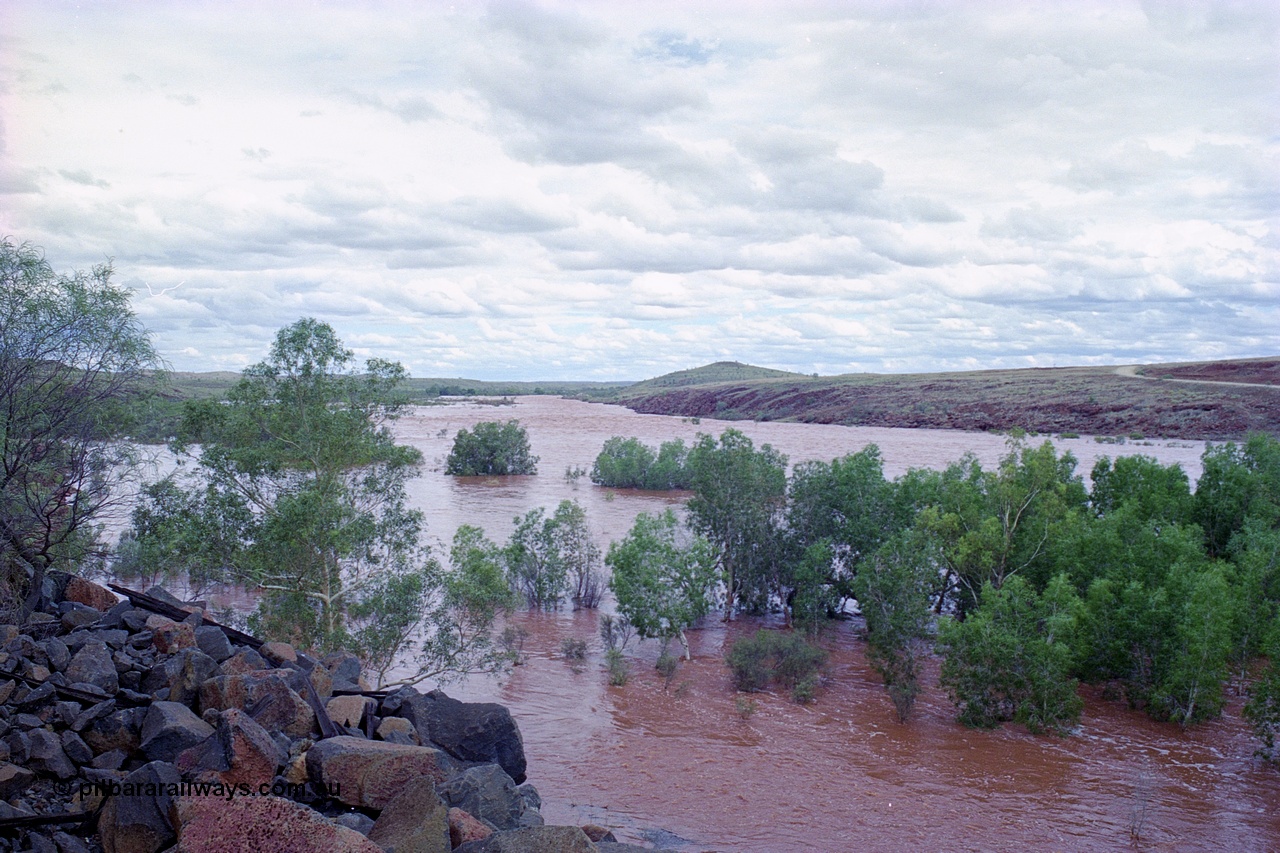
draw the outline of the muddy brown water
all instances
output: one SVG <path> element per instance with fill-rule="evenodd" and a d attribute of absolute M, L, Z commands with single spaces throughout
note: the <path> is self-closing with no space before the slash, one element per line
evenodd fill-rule
<path fill-rule="evenodd" d="M 1079 730 L 1070 738 L 1035 737 L 1016 725 L 985 733 L 961 728 L 931 672 L 910 723 L 899 724 L 852 623 L 839 624 L 822 640 L 833 656 L 816 703 L 800 707 L 781 695 L 736 696 L 721 660 L 725 644 L 763 624 L 752 620 L 709 623 L 691 634 L 694 655 L 665 686 L 653 668 L 658 648 L 652 641 L 628 647 L 633 676 L 625 687 L 608 686 L 594 612 L 547 614 L 516 613 L 510 623 L 526 632 L 525 662 L 505 678 L 474 678 L 445 687 L 460 698 L 501 702 L 511 708 L 524 734 L 530 780 L 540 789 L 549 822 L 606 824 L 623 840 L 690 850 L 755 851 L 929 850 L 1163 850 L 1264 851 L 1280 849 L 1280 772 L 1251 758 L 1254 745 L 1234 697 L 1223 718 L 1188 731 L 1155 722 L 1089 690 Z M 681 503 L 685 496 L 605 489 L 563 476 L 566 465 L 588 468 L 607 437 L 635 435 L 649 443 L 734 427 L 787 453 L 792 461 L 827 460 L 877 442 L 891 478 L 911 467 L 942 467 L 970 450 L 988 467 L 1007 450 L 1002 436 L 958 432 L 686 420 L 545 397 L 530 397 L 501 408 L 470 403 L 421 409 L 395 427 L 400 438 L 425 452 L 426 471 L 410 485 L 412 501 L 426 512 L 432 534 L 446 543 L 461 523 L 479 524 L 498 542 L 507 537 L 515 515 L 568 498 L 581 501 L 602 546 L 626 534 L 636 514 Z M 527 427 L 540 472 L 536 477 L 452 478 L 443 475 L 443 462 L 457 429 L 482 421 L 517 417 Z M 1085 474 L 1098 456 L 1140 452 L 1182 465 L 1195 480 L 1203 444 L 1183 441 L 1101 445 L 1088 438 L 1054 441 L 1075 454 Z M 589 659 L 575 670 L 558 653 L 568 636 L 589 641 Z"/>

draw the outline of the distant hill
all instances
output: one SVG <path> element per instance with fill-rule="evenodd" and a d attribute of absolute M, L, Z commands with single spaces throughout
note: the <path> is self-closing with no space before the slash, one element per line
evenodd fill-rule
<path fill-rule="evenodd" d="M 695 368 L 673 372 L 626 386 L 626 392 L 644 393 L 654 389 L 659 389 L 707 385 L 730 382 L 744 382 L 764 380 L 803 380 L 811 377 L 802 374 L 750 365 L 734 361 L 721 361 Z"/>
<path fill-rule="evenodd" d="M 1203 439 L 1238 439 L 1255 430 L 1280 436 L 1280 357 L 1196 363 L 1000 370 L 921 374 L 856 374 L 816 377 L 728 362 L 672 373 L 618 389 L 605 398 L 639 412 L 732 420 L 767 420 L 983 431 L 1019 428 L 1035 432 L 1069 432 L 1108 436 L 1152 436 Z"/>

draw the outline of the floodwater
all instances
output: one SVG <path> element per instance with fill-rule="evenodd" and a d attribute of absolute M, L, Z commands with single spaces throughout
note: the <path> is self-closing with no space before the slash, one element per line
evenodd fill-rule
<path fill-rule="evenodd" d="M 837 624 L 822 641 L 833 657 L 815 703 L 800 707 L 783 695 L 736 696 L 721 659 L 727 643 L 767 622 L 711 620 L 690 635 L 694 657 L 665 685 L 652 666 L 659 650 L 653 641 L 628 646 L 633 678 L 623 687 L 608 686 L 594 612 L 516 613 L 509 624 L 525 631 L 524 662 L 504 678 L 474 678 L 445 688 L 458 698 L 501 702 L 511 709 L 523 731 L 531 781 L 540 790 L 549 822 L 608 825 L 621 840 L 693 851 L 1063 850 L 1264 851 L 1280 849 L 1280 773 L 1250 757 L 1255 746 L 1233 698 L 1223 718 L 1189 730 L 1158 723 L 1089 691 L 1078 732 L 1066 739 L 1033 736 L 1017 725 L 986 733 L 962 728 L 932 672 L 909 723 L 900 725 L 851 623 Z M 602 547 L 626 534 L 636 514 L 680 503 L 684 496 L 606 489 L 563 476 L 567 465 L 588 468 L 604 441 L 612 435 L 637 436 L 649 444 L 734 427 L 799 461 L 826 460 L 878 443 L 890 478 L 912 467 L 942 467 L 970 450 L 989 467 L 1007 450 L 1002 436 L 974 433 L 746 422 L 691 421 L 548 397 L 527 397 L 501 408 L 470 403 L 422 408 L 396 425 L 397 436 L 423 450 L 427 470 L 410 486 L 412 501 L 426 512 L 432 534 L 446 543 L 460 523 L 482 525 L 496 542 L 506 540 L 515 515 L 568 498 L 581 501 Z M 520 419 L 541 462 L 535 477 L 455 478 L 443 476 L 443 462 L 457 430 L 483 420 Z M 1087 437 L 1054 442 L 1077 456 L 1084 474 L 1102 454 L 1145 453 L 1197 476 L 1203 444 L 1183 441 L 1101 446 Z M 571 637 L 589 641 L 589 658 L 575 669 L 559 654 L 561 643 Z"/>

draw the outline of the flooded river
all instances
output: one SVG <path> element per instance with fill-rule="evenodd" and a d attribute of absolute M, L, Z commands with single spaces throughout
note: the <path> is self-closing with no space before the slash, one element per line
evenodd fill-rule
<path fill-rule="evenodd" d="M 911 722 L 900 725 L 851 623 L 836 625 L 822 643 L 833 652 L 829 672 L 814 704 L 801 707 L 784 696 L 758 695 L 753 708 L 735 697 L 721 658 L 725 645 L 760 622 L 709 623 L 691 634 L 694 655 L 665 686 L 653 668 L 657 643 L 631 645 L 632 679 L 625 687 L 608 687 L 594 612 L 516 613 L 511 623 L 527 632 L 525 662 L 504 679 L 475 678 L 446 688 L 459 698 L 499 701 L 512 709 L 524 735 L 530 779 L 540 790 L 549 822 L 609 825 L 621 839 L 692 851 L 995 850 L 1202 850 L 1263 851 L 1280 849 L 1280 772 L 1257 763 L 1236 696 L 1223 718 L 1185 732 L 1088 693 L 1080 728 L 1071 738 L 1035 737 L 1015 725 L 993 732 L 968 731 L 954 722 L 954 709 L 935 685 L 923 690 Z M 602 547 L 625 534 L 637 514 L 680 502 L 684 496 L 605 489 L 563 476 L 566 466 L 588 468 L 604 441 L 612 435 L 637 436 L 649 444 L 734 427 L 800 461 L 825 460 L 878 443 L 890 478 L 912 467 L 942 467 L 969 450 L 990 466 L 1006 451 L 1004 437 L 960 432 L 686 420 L 546 397 L 528 397 L 502 408 L 471 403 L 422 408 L 396 425 L 399 438 L 422 449 L 428 468 L 410 487 L 413 502 L 426 511 L 432 535 L 447 543 L 459 523 L 479 524 L 498 542 L 507 538 L 515 515 L 568 498 L 581 501 Z M 457 430 L 483 420 L 521 419 L 541 460 L 537 477 L 455 478 L 443 476 L 443 462 Z M 1076 455 L 1085 474 L 1098 456 L 1140 452 L 1181 465 L 1195 479 L 1203 446 L 1189 441 L 1101 446 L 1088 437 L 1054 442 Z M 568 636 L 586 639 L 591 649 L 585 665 L 573 670 L 557 651 Z"/>

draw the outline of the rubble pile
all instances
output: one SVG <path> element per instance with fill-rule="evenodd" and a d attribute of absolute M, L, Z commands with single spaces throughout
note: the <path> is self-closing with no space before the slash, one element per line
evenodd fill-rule
<path fill-rule="evenodd" d="M 80 578 L 53 573 L 47 607 L 12 625 L 0 611 L 0 850 L 46 853 L 138 853 L 254 850 L 368 853 L 500 853 L 504 851 L 638 851 L 645 848 L 619 843 L 605 827 L 545 826 L 539 796 L 526 779 L 526 762 L 519 729 L 507 709 L 498 704 L 458 702 L 439 691 L 369 691 L 356 656 L 339 652 L 318 660 L 282 643 L 266 643 L 211 621 L 197 605 L 183 603 L 159 588 L 118 599 L 110 590 Z"/>

